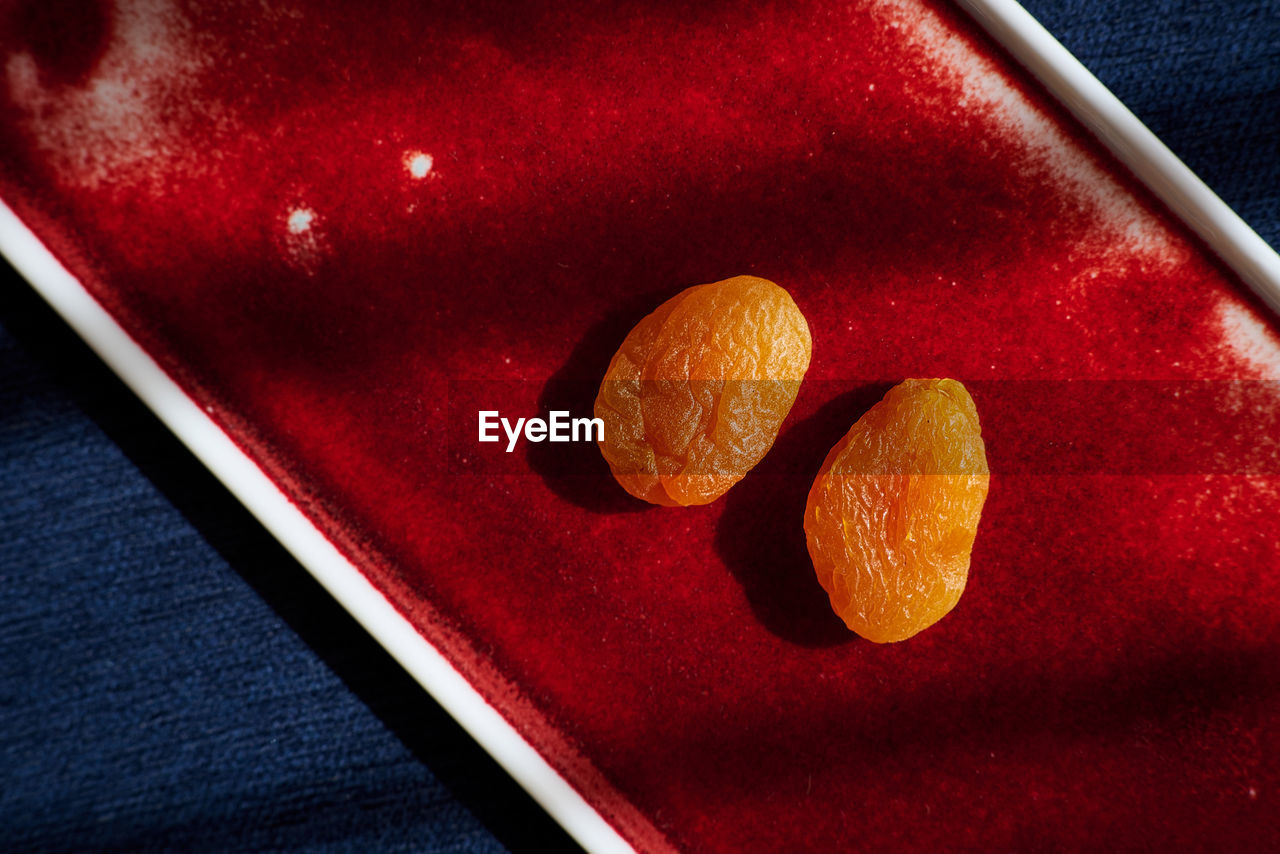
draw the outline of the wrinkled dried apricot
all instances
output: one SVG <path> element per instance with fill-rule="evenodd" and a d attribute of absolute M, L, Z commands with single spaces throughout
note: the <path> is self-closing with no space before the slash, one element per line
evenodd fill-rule
<path fill-rule="evenodd" d="M 809 493 L 804 522 L 808 549 L 819 580 L 829 596 L 834 610 L 852 630 L 868 640 L 881 643 L 905 640 L 938 621 L 956 605 L 965 587 L 975 535 L 988 490 L 989 474 L 977 411 L 971 396 L 960 382 L 950 379 L 910 379 L 892 388 L 881 401 L 861 417 L 828 454 Z"/>
<path fill-rule="evenodd" d="M 741 276 L 714 283 L 690 287 L 665 302 L 632 329 L 611 361 L 594 404 L 595 416 L 604 421 L 604 438 L 598 443 L 617 481 L 633 496 L 660 505 L 694 505 L 712 502 L 736 483 L 766 455 L 795 399 L 812 353 L 808 324 L 788 292 L 772 282 L 752 276 Z"/>

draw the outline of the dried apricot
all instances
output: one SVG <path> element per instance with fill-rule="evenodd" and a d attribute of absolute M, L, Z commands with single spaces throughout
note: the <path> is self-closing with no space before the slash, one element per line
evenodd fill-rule
<path fill-rule="evenodd" d="M 609 365 L 594 405 L 595 416 L 604 421 L 604 438 L 598 443 L 617 481 L 633 495 L 651 503 L 666 505 L 694 505 L 712 502 L 738 481 L 766 455 L 795 399 L 812 354 L 808 324 L 788 292 L 772 282 L 752 276 L 741 276 L 714 283 L 690 287 L 668 300 L 633 327 Z"/>
<path fill-rule="evenodd" d="M 971 553 L 989 484 L 989 474 L 977 411 L 971 396 L 960 382 L 950 379 L 910 379 L 894 387 L 853 425 L 849 432 L 830 450 L 809 493 L 804 520 L 808 549 L 819 580 L 829 596 L 834 610 L 855 633 L 880 644 L 907 639 L 938 621 L 956 605 L 966 585 Z"/>

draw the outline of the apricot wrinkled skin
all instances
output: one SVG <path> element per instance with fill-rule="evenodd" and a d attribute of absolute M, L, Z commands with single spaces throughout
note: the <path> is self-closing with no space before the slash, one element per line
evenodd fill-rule
<path fill-rule="evenodd" d="M 611 361 L 595 401 L 594 414 L 605 422 L 600 448 L 616 480 L 632 495 L 654 504 L 680 506 L 707 504 L 726 492 L 766 455 L 794 401 L 810 360 L 812 345 L 808 324 L 788 292 L 772 282 L 752 276 L 742 276 L 689 288 L 666 301 L 632 329 Z"/>
<path fill-rule="evenodd" d="M 818 579 L 830 598 L 833 608 L 851 630 L 870 641 L 885 643 L 905 640 L 937 622 L 955 607 L 966 585 L 972 549 L 989 484 L 989 474 L 977 411 L 971 396 L 960 382 L 949 379 L 910 379 L 894 387 L 830 450 L 808 495 L 804 523 L 808 548 Z"/>

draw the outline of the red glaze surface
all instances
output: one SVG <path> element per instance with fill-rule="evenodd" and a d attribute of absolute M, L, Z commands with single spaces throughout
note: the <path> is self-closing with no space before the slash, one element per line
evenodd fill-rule
<path fill-rule="evenodd" d="M 120 322 L 254 458 L 425 635 L 640 849 L 743 852 L 980 848 L 1241 850 L 1279 839 L 1280 585 L 1275 524 L 1280 505 L 1275 420 L 1280 349 L 1275 329 L 1233 279 L 948 6 L 902 3 L 511 4 L 222 4 L 127 0 L 89 14 L 21 0 L 1 18 L 0 161 L 4 196 Z M 807 315 L 815 343 L 809 376 L 770 456 L 720 502 L 695 509 L 649 508 L 622 493 L 592 445 L 522 445 L 515 455 L 474 441 L 478 407 L 524 417 L 563 407 L 585 416 L 609 357 L 636 320 L 681 288 L 749 272 L 783 284 Z M 826 451 L 892 382 L 935 375 L 962 378 L 978 402 L 993 476 L 964 598 L 946 619 L 906 644 L 862 643 L 831 614 L 804 552 L 803 497 Z"/>

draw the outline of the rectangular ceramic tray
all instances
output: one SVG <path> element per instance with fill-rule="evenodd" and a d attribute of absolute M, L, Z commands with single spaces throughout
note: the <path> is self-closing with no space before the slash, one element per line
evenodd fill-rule
<path fill-rule="evenodd" d="M 964 2 L 985 31 L 951 5 L 908 1 L 623 8 L 470 4 L 465 12 L 406 5 L 381 19 L 341 5 L 187 7 L 161 0 L 127 0 L 84 19 L 77 38 L 10 42 L 0 123 L 0 251 L 322 584 L 590 851 L 776 851 L 935 847 L 977 837 L 992 848 L 1133 847 L 1277 838 L 1277 818 L 1244 793 L 1276 788 L 1277 706 L 1276 450 L 1280 340 L 1259 299 L 1280 308 L 1280 260 L 1017 5 Z M 719 503 L 689 510 L 645 509 L 620 492 L 590 444 L 505 453 L 473 441 L 478 408 L 528 416 L 563 407 L 584 416 L 608 359 L 632 324 L 681 287 L 746 272 L 790 289 L 814 332 L 814 361 L 791 416 L 767 460 Z M 993 477 L 966 594 L 953 614 L 909 643 L 878 647 L 850 636 L 829 612 L 805 556 L 799 511 L 824 452 L 890 384 L 911 376 L 955 376 L 970 385 L 982 414 Z"/>

